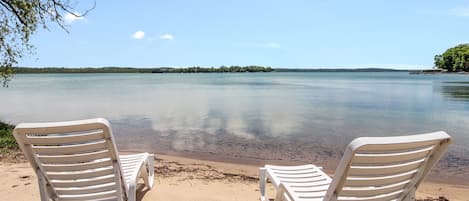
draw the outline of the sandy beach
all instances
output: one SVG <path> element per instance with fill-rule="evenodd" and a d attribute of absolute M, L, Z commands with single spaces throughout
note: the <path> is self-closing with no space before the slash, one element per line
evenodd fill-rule
<path fill-rule="evenodd" d="M 170 201 L 188 200 L 199 201 L 254 201 L 259 200 L 258 179 L 257 166 L 239 164 L 222 162 L 216 162 L 205 160 L 199 160 L 182 157 L 165 155 L 157 155 L 155 158 L 155 184 L 153 189 L 149 190 L 141 187 L 138 192 L 138 200 L 147 201 L 155 201 L 159 200 Z M 37 178 L 28 162 L 22 159 L 14 160 L 8 160 L 2 159 L 0 163 L 0 198 L 4 201 L 20 201 L 39 200 L 39 191 L 37 185 Z M 431 179 L 427 179 L 419 188 L 417 194 L 418 199 L 436 198 L 443 196 L 450 200 L 458 200 L 465 201 L 469 200 L 469 184 L 455 184 L 450 181 L 443 182 Z M 273 186 L 269 186 L 267 192 L 269 197 L 272 198 L 276 195 Z"/>

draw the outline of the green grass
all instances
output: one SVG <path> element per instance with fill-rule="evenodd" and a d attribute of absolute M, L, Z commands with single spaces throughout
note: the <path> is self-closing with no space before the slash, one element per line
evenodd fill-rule
<path fill-rule="evenodd" d="M 14 126 L 3 122 L 0 122 L 0 151 L 3 152 L 14 149 L 18 149 L 18 146 L 14 138 L 12 133 Z"/>

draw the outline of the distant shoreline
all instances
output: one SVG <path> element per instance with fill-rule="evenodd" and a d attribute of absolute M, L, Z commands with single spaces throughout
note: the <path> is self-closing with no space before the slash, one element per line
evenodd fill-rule
<path fill-rule="evenodd" d="M 459 71 L 461 72 L 450 72 L 445 70 L 439 69 L 430 69 L 426 70 L 411 70 L 410 69 L 409 74 L 427 74 L 431 75 L 438 74 L 469 74 L 469 72 Z"/>
<path fill-rule="evenodd" d="M 413 70 L 403 70 L 380 68 L 353 68 L 355 69 L 338 68 L 275 68 L 259 66 L 234 66 L 226 67 L 222 66 L 217 68 L 193 67 L 182 68 L 168 67 L 146 68 L 118 67 L 102 67 L 98 68 L 90 67 L 75 68 L 53 67 L 36 68 L 30 67 L 15 67 L 14 70 L 16 74 L 46 74 L 65 73 L 69 74 L 78 73 L 232 73 L 265 72 L 263 73 L 272 72 L 410 72 Z"/>

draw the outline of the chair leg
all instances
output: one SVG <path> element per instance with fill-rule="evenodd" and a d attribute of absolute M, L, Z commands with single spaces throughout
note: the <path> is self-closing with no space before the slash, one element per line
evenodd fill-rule
<path fill-rule="evenodd" d="M 267 180 L 266 173 L 266 169 L 264 168 L 259 168 L 259 185 L 261 197 L 260 200 L 262 201 L 266 201 L 266 184 Z"/>
<path fill-rule="evenodd" d="M 415 195 L 416 189 L 414 186 L 413 188 L 409 190 L 409 191 L 402 200 L 405 201 L 414 201 L 415 199 Z"/>
<path fill-rule="evenodd" d="M 127 197 L 128 195 L 127 199 L 129 199 L 126 201 L 136 201 L 136 180 L 135 183 L 129 184 L 128 192 Z"/>
<path fill-rule="evenodd" d="M 49 195 L 45 179 L 42 174 L 43 173 L 38 172 L 37 174 L 38 180 L 38 184 L 40 193 L 41 201 L 49 201 Z"/>
<path fill-rule="evenodd" d="M 150 190 L 153 186 L 154 180 L 154 156 L 153 154 L 149 154 L 144 164 L 145 168 L 143 170 L 143 179 L 145 183 L 145 184 Z"/>
<path fill-rule="evenodd" d="M 294 201 L 294 199 L 291 193 L 291 192 L 288 191 L 283 183 L 280 183 L 278 190 L 277 188 L 277 192 L 276 196 L 275 201 L 282 201 L 287 200 Z"/>
<path fill-rule="evenodd" d="M 280 184 L 279 188 L 277 190 L 276 196 L 274 201 L 284 201 L 285 188 L 284 188 L 283 184 Z"/>

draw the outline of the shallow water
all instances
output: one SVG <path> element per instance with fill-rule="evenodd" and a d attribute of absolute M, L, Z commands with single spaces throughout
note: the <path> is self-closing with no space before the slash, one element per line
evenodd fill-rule
<path fill-rule="evenodd" d="M 8 88 L 0 88 L 0 119 L 11 123 L 71 120 L 98 117 L 105 117 L 111 121 L 120 149 L 139 150 L 173 153 L 198 153 L 223 157 L 302 161 L 321 161 L 316 155 L 327 155 L 339 158 L 344 147 L 352 139 L 359 136 L 386 136 L 419 133 L 441 130 L 447 131 L 456 140 L 451 150 L 458 155 L 463 164 L 469 164 L 468 150 L 465 146 L 469 141 L 469 75 L 410 75 L 405 72 L 365 73 L 314 72 L 304 73 L 157 74 L 17 74 Z"/>

